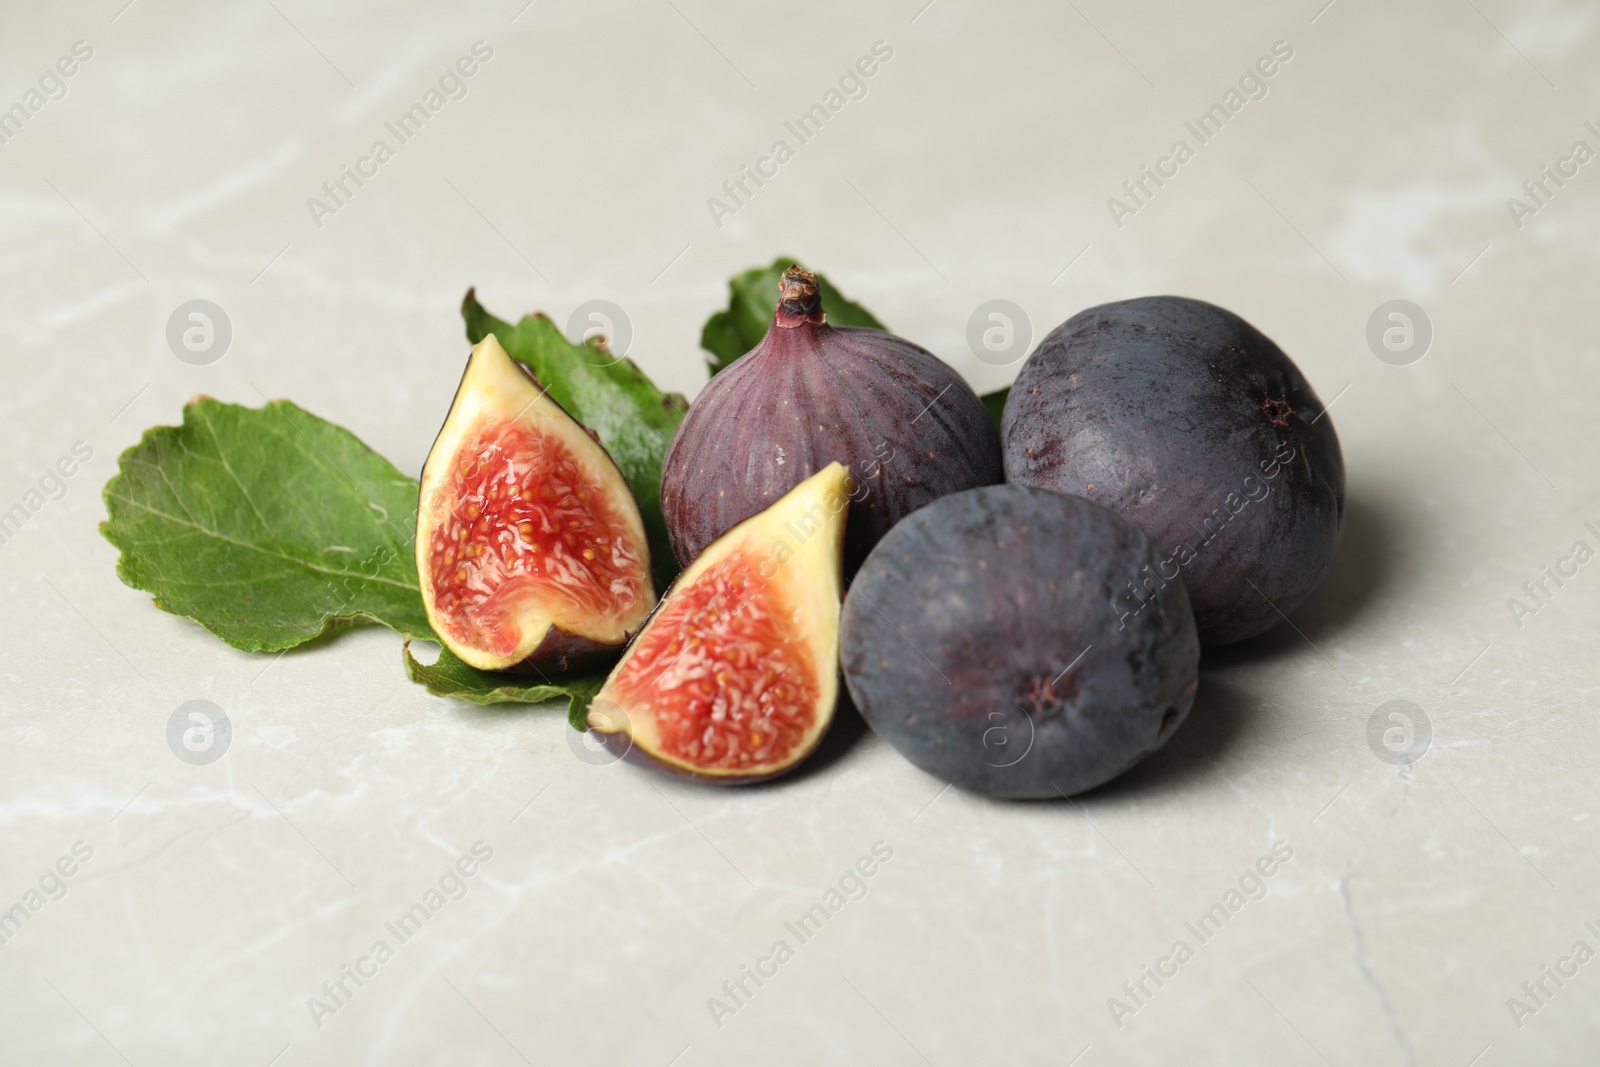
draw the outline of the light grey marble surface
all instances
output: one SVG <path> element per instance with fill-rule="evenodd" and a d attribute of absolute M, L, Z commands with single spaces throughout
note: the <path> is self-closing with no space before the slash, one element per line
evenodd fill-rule
<path fill-rule="evenodd" d="M 11 602 L 0 657 L 0 907 L 20 901 L 78 841 L 93 854 L 0 950 L 0 1061 L 9 1064 L 1079 1064 L 1527 1065 L 1587 1063 L 1600 1043 L 1600 962 L 1571 958 L 1575 942 L 1600 951 L 1595 774 L 1600 563 L 1590 563 L 1522 619 L 1507 603 L 1600 523 L 1594 468 L 1600 163 L 1587 163 L 1520 220 L 1506 203 L 1581 140 L 1600 149 L 1600 6 L 1568 0 L 1288 3 L 740 4 L 698 0 L 437 4 L 86 0 L 6 9 L 0 41 L 0 107 L 21 101 L 79 40 L 93 53 L 0 149 L 1 512 L 20 502 L 77 442 L 93 456 L 0 547 L 0 584 Z M 397 636 L 363 629 L 274 660 L 236 652 L 117 581 L 98 494 L 122 450 L 198 392 L 252 405 L 281 395 L 350 428 L 406 471 L 418 471 L 466 354 L 456 306 L 469 285 L 503 316 L 609 298 L 628 312 L 636 361 L 662 385 L 693 394 L 705 380 L 696 338 L 731 273 L 784 252 L 799 256 L 986 389 L 1016 372 L 976 360 L 964 341 L 968 316 L 983 300 L 1015 300 L 1039 336 L 1083 306 L 1144 293 L 1177 292 L 1231 306 L 1282 343 L 1332 406 L 1350 475 L 1348 532 L 1328 583 L 1287 627 L 1206 662 L 1197 710 L 1168 749 L 1122 780 L 1075 803 L 1001 804 L 942 789 L 869 734 L 780 785 L 722 793 L 575 759 L 559 712 L 483 711 L 432 698 L 403 678 Z M 1435 333 L 1424 359 L 1402 367 L 1378 360 L 1364 338 L 1373 309 L 1393 298 L 1421 304 Z M 168 350 L 166 319 L 191 298 L 221 305 L 234 333 L 222 360 L 193 367 Z M 223 707 L 235 732 L 223 759 L 193 767 L 168 750 L 168 716 L 195 698 Z M 1371 716 L 1392 699 L 1422 709 L 1432 744 L 1411 767 L 1386 762 L 1368 742 Z M 385 929 L 480 840 L 493 858 L 405 945 Z M 1184 130 L 1280 40 L 1293 56 L 1208 144 Z M 784 131 L 879 40 L 894 54 L 808 144 Z M 403 146 L 385 129 L 480 40 L 493 57 Z M 893 856 L 803 945 L 786 928 L 878 844 Z M 1195 155 L 1118 227 L 1106 202 L 1182 137 Z M 1275 847 L 1293 856 L 1206 942 L 1188 929 Z M 315 1019 L 307 1001 L 382 938 L 397 950 L 335 1013 Z M 784 138 L 794 155 L 733 214 L 714 220 L 706 201 Z M 315 219 L 306 202 L 384 138 L 395 153 L 332 214 Z M 782 939 L 794 955 L 724 1017 L 707 1006 Z M 1136 998 L 1124 990 L 1182 939 L 1194 955 Z"/>

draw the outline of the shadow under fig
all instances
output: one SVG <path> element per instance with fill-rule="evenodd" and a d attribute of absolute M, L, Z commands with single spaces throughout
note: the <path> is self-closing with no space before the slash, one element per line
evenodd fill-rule
<path fill-rule="evenodd" d="M 1081 796 L 1104 798 L 1177 790 L 1212 772 L 1223 758 L 1248 740 L 1262 716 L 1271 714 L 1261 700 L 1227 678 L 1237 670 L 1302 654 L 1308 640 L 1325 653 L 1343 631 L 1359 622 L 1392 588 L 1399 574 L 1398 559 L 1405 528 L 1399 510 L 1382 504 L 1369 493 L 1356 492 L 1347 497 L 1342 536 L 1330 569 L 1312 595 L 1290 618 L 1292 625 L 1281 623 L 1257 638 L 1202 652 L 1196 702 L 1180 729 L 1163 747 L 1124 774 Z"/>
<path fill-rule="evenodd" d="M 1399 575 L 1398 560 L 1406 530 L 1398 510 L 1365 494 L 1353 493 L 1347 497 L 1342 536 L 1331 566 L 1313 594 L 1284 622 L 1261 635 L 1239 643 L 1204 651 L 1201 668 L 1226 668 L 1273 661 L 1303 650 L 1307 640 L 1326 651 L 1325 642 L 1334 642 L 1343 631 L 1359 623 L 1393 587 Z"/>
<path fill-rule="evenodd" d="M 1106 784 L 1077 795 L 1073 799 L 1118 799 L 1138 794 L 1151 797 L 1184 789 L 1214 772 L 1218 764 L 1244 742 L 1267 710 L 1241 687 L 1203 672 L 1193 708 L 1175 733 L 1160 749 Z"/>

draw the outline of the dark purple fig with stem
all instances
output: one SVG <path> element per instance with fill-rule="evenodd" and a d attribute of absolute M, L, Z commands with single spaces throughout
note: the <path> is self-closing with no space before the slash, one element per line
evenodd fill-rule
<path fill-rule="evenodd" d="M 921 347 L 878 329 L 828 326 L 815 276 L 796 265 L 785 270 L 772 323 L 760 345 L 715 377 L 697 397 L 673 438 L 664 466 L 661 502 L 674 553 L 685 566 L 726 530 L 772 504 L 800 482 L 835 461 L 849 468 L 853 486 L 846 530 L 845 571 L 851 575 L 876 542 L 903 517 L 944 495 L 1002 481 L 1003 473 L 998 436 L 976 394 L 954 370 Z"/>

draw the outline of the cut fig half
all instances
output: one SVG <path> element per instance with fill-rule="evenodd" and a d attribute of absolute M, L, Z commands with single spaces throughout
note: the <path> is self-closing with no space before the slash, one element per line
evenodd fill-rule
<path fill-rule="evenodd" d="M 838 643 L 845 520 L 850 501 L 850 480 L 845 466 L 833 462 L 712 542 L 678 578 L 612 672 L 588 711 L 587 722 L 611 752 L 670 771 L 718 784 L 741 784 L 770 778 L 792 769 L 814 750 L 832 719 L 839 691 Z"/>
<path fill-rule="evenodd" d="M 428 618 L 443 644 L 471 667 L 489 670 L 568 670 L 586 660 L 620 648 L 643 623 L 655 601 L 646 536 L 639 510 L 620 471 L 600 444 L 553 399 L 527 369 L 510 358 L 492 333 L 473 348 L 447 419 L 430 452 L 422 473 L 416 540 L 419 577 Z"/>

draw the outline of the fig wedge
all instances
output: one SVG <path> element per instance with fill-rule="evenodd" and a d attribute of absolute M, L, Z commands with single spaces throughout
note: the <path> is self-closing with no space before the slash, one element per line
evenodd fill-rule
<path fill-rule="evenodd" d="M 416 538 L 418 572 L 429 621 L 442 642 L 468 665 L 485 670 L 563 671 L 620 648 L 639 629 L 655 601 L 648 548 L 640 512 L 619 470 L 599 442 L 550 397 L 528 369 L 510 358 L 492 333 L 473 348 L 451 408 L 422 471 Z"/>
<path fill-rule="evenodd" d="M 716 784 L 734 785 L 767 779 L 791 770 L 815 749 L 831 721 L 839 694 L 838 642 L 845 519 L 851 500 L 847 468 L 835 461 L 809 477 L 765 509 L 734 526 L 705 549 L 678 578 L 613 671 L 588 711 L 587 722 L 609 750 L 631 760 Z"/>

